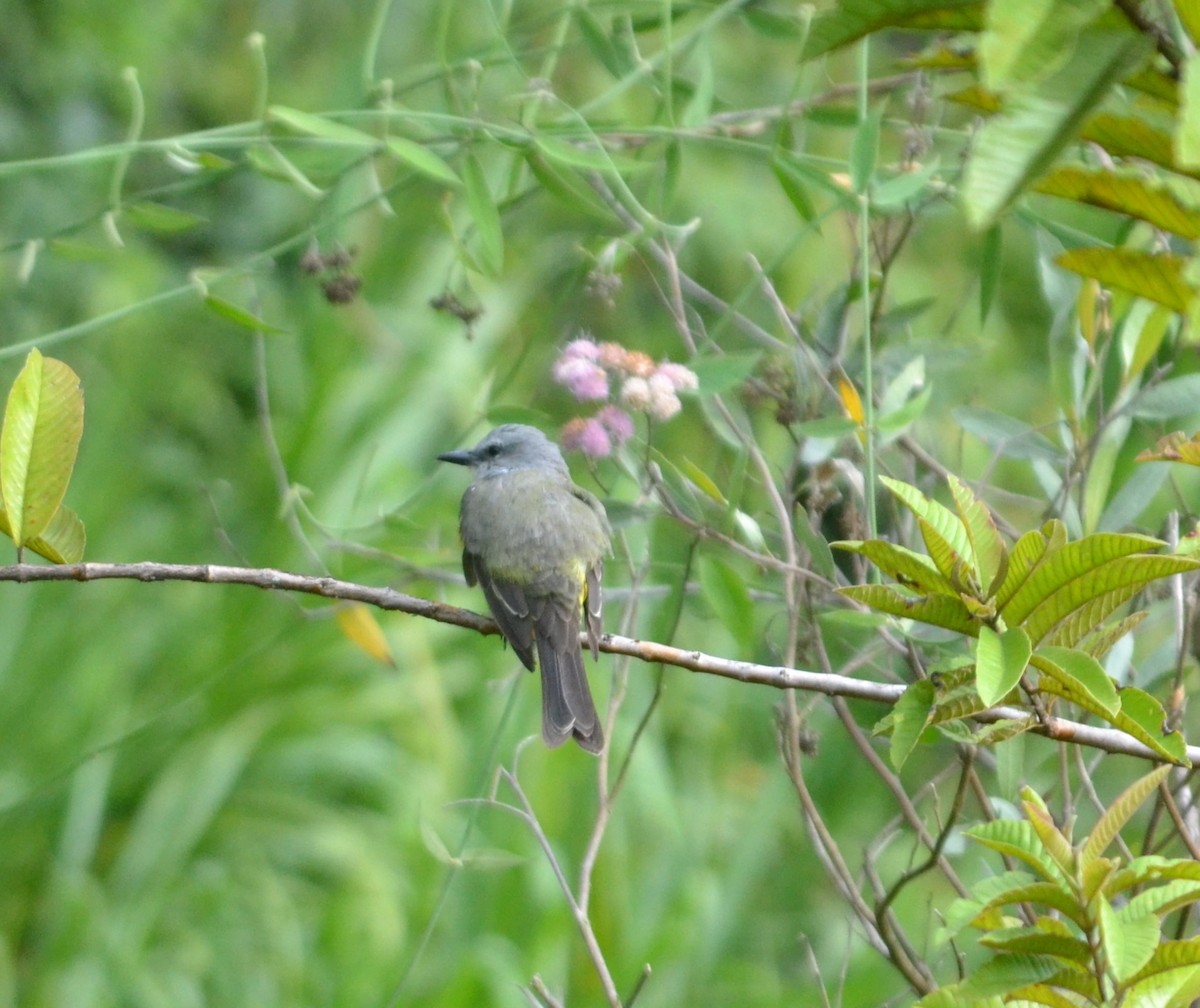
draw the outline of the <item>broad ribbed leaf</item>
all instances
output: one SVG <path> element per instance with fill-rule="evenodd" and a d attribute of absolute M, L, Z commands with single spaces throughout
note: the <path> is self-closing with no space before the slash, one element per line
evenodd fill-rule
<path fill-rule="evenodd" d="M 0 491 L 14 543 L 22 548 L 48 528 L 64 498 L 73 468 L 83 427 L 83 398 L 78 377 L 70 367 L 33 349 L 14 383 L 8 399 L 0 439 Z"/>
<path fill-rule="evenodd" d="M 1148 54 L 1147 41 L 1134 32 L 1091 29 L 1082 32 L 1071 58 L 1058 72 L 1035 86 L 1009 95 L 1002 112 L 985 123 L 978 137 L 964 176 L 962 194 L 968 223 L 979 229 L 989 226 L 1006 207 L 1046 170 L 1066 145 L 1076 139 L 1080 123 L 1098 105 L 1114 84 Z"/>
<path fill-rule="evenodd" d="M 1097 660 L 1084 652 L 1068 648 L 1047 646 L 1038 649 L 1031 658 L 1031 664 L 1044 675 L 1056 679 L 1063 691 L 1058 694 L 1074 701 L 1075 696 L 1090 698 L 1091 703 L 1081 704 L 1091 711 L 1097 708 L 1110 718 L 1120 710 L 1120 702 L 1116 687 Z"/>
<path fill-rule="evenodd" d="M 64 505 L 60 505 L 47 527 L 38 535 L 28 541 L 24 547 L 56 564 L 72 564 L 82 560 L 86 544 L 86 535 L 83 523 L 76 513 Z M 0 533 L 13 537 L 6 512 L 0 507 Z"/>
<path fill-rule="evenodd" d="M 1047 808 L 1039 801 L 1030 801 L 1027 796 L 1023 803 L 1028 820 L 1038 837 L 1047 855 L 1052 859 L 1064 878 L 1074 877 L 1075 872 L 1074 852 L 1069 839 L 1057 826 Z"/>
<path fill-rule="evenodd" d="M 969 1001 L 980 1001 L 1009 994 L 1023 987 L 1035 984 L 1053 977 L 1060 969 L 1059 961 L 1051 956 L 1027 954 L 1006 954 L 995 957 L 978 968 L 964 981 L 958 985 L 958 996 Z M 953 1002 L 962 1006 L 963 1001 Z"/>
<path fill-rule="evenodd" d="M 892 708 L 892 730 L 890 756 L 892 764 L 897 770 L 901 769 L 927 727 L 935 693 L 933 685 L 928 679 L 922 679 L 909 685 Z"/>
<path fill-rule="evenodd" d="M 1015 627 L 999 633 L 986 626 L 980 625 L 976 654 L 976 687 L 984 704 L 991 706 L 999 702 L 1016 686 L 1029 662 L 1031 651 L 1030 639 L 1020 627 Z"/>
<path fill-rule="evenodd" d="M 1200 938 L 1192 938 L 1183 940 L 1162 942 L 1137 976 L 1132 979 L 1134 983 L 1171 971 L 1200 966 Z"/>
<path fill-rule="evenodd" d="M 869 560 L 885 574 L 917 592 L 924 594 L 944 594 L 957 597 L 957 590 L 949 580 L 939 572 L 929 558 L 901 546 L 881 540 L 862 541 L 838 541 L 830 543 L 830 547 L 858 553 Z"/>
<path fill-rule="evenodd" d="M 932 559 L 945 576 L 952 579 L 960 563 L 973 565 L 970 542 L 963 524 L 954 512 L 937 501 L 931 500 L 911 485 L 886 477 L 880 477 L 880 481 L 904 503 L 921 522 L 922 533 Z"/>
<path fill-rule="evenodd" d="M 1103 856 L 1111 843 L 1141 805 L 1158 787 L 1171 771 L 1171 767 L 1158 767 L 1132 783 L 1109 804 L 1080 849 L 1079 856 L 1080 863 L 1085 865 Z"/>
<path fill-rule="evenodd" d="M 1160 229 L 1191 239 L 1200 237 L 1200 213 L 1195 206 L 1182 203 L 1171 188 L 1146 176 L 1144 172 L 1133 174 L 1118 169 L 1101 171 L 1072 166 L 1055 169 L 1033 187 L 1039 192 L 1094 206 L 1143 220 Z"/>
<path fill-rule="evenodd" d="M 1119 691 L 1121 699 L 1121 710 L 1111 723 L 1168 760 L 1182 766 L 1191 766 L 1186 751 L 1186 743 L 1178 731 L 1164 732 L 1165 712 L 1161 705 L 1154 697 L 1137 687 L 1126 686 Z"/>
<path fill-rule="evenodd" d="M 1002 854 L 1016 858 L 1030 867 L 1044 880 L 1058 886 L 1067 886 L 1067 877 L 1049 854 L 1032 824 L 1026 820 L 1004 819 L 985 823 L 967 830 L 966 835 Z"/>
<path fill-rule="evenodd" d="M 1091 627 L 1099 625 L 1118 607 L 1152 581 L 1196 569 L 1199 564 L 1191 558 L 1174 555 L 1137 554 L 1118 558 L 1085 569 L 1049 593 L 1024 618 L 1017 618 L 1015 607 L 1011 605 L 1004 615 L 1009 624 L 1024 626 L 1034 644 L 1044 643 L 1045 638 L 1076 613 L 1086 608 Z M 1079 541 L 1079 546 L 1087 543 L 1092 537 Z M 1068 545 L 1060 554 L 1070 550 Z"/>
<path fill-rule="evenodd" d="M 834 8 L 823 12 L 813 19 L 803 54 L 804 58 L 812 58 L 851 43 L 875 31 L 890 27 L 908 27 L 974 31 L 982 26 L 982 3 L 978 0 L 841 0 Z"/>
<path fill-rule="evenodd" d="M 996 930 L 980 936 L 978 944 L 992 949 L 1010 952 L 1044 954 L 1086 965 L 1090 963 L 1092 952 L 1083 940 L 1067 935 L 1050 933 L 1035 927 Z"/>
<path fill-rule="evenodd" d="M 1004 576 L 1007 559 L 1007 552 L 990 512 L 958 478 L 951 473 L 947 480 L 972 548 L 976 575 L 985 597 L 990 597 L 998 586 L 998 581 Z"/>
<path fill-rule="evenodd" d="M 1002 91 L 1010 86 L 1036 82 L 1056 71 L 1072 54 L 1081 31 L 1110 6 L 1109 0 L 1073 0 L 1049 3 L 1044 0 L 1006 0 L 1000 3 L 990 3 L 986 10 L 986 29 L 980 37 L 978 48 L 980 67 L 985 85 L 993 90 Z"/>
<path fill-rule="evenodd" d="M 1162 885 L 1158 885 L 1136 894 L 1120 912 L 1132 916 L 1144 914 L 1155 914 L 1161 917 L 1180 908 L 1200 901 L 1200 881 L 1190 880 L 1174 880 Z"/>
<path fill-rule="evenodd" d="M 1056 592 L 1072 581 L 1092 574 L 1103 564 L 1112 560 L 1162 546 L 1162 541 L 1145 536 L 1111 533 L 1097 533 L 1076 541 L 1066 543 L 1048 555 L 1024 580 L 1020 587 L 1000 609 L 1008 625 L 1021 624 L 1036 607 L 1043 604 Z M 1078 606 L 1062 607 L 1056 616 L 1059 620 Z M 1097 590 L 1093 595 L 1101 594 L 1113 586 Z M 1031 634 L 1031 638 L 1037 642 L 1038 638 Z"/>
<path fill-rule="evenodd" d="M 1178 128 L 1175 133 L 1176 155 L 1181 166 L 1188 168 L 1200 168 L 1200 54 L 1193 53 L 1184 65 L 1180 90 L 1182 99 L 1179 112 Z"/>
<path fill-rule="evenodd" d="M 1171 134 L 1152 125 L 1144 117 L 1105 112 L 1096 115 L 1087 122 L 1081 134 L 1082 139 L 1097 144 L 1113 157 L 1138 158 L 1168 169 L 1176 169 Z"/>
<path fill-rule="evenodd" d="M 1030 530 L 1022 535 L 1010 551 L 1008 568 L 1005 578 L 995 594 L 994 604 L 1002 613 L 1013 597 L 1026 581 L 1033 570 L 1039 565 L 1048 553 L 1060 547 L 1065 540 L 1065 530 L 1060 537 L 1061 541 L 1054 540 L 1043 530 Z"/>
<path fill-rule="evenodd" d="M 1113 624 L 1102 628 L 1093 627 L 1093 635 L 1079 638 L 1073 644 L 1056 638 L 1063 632 L 1063 626 L 1047 643 L 1077 648 L 1097 659 L 1103 659 L 1115 643 L 1134 629 L 1149 615 L 1144 609 L 1130 614 Z"/>
<path fill-rule="evenodd" d="M 959 599 L 942 595 L 916 596 L 902 593 L 888 586 L 878 585 L 860 585 L 838 589 L 839 593 L 877 610 L 902 618 L 910 619 L 972 636 L 976 635 L 979 625 Z"/>
<path fill-rule="evenodd" d="M 1099 909 L 1099 920 L 1104 949 L 1110 967 L 1119 982 L 1124 982 L 1132 978 L 1150 960 L 1161 936 L 1159 922 L 1156 916 L 1149 914 L 1134 917 L 1118 914 L 1107 901 L 1101 898 Z"/>
<path fill-rule="evenodd" d="M 1148 299 L 1178 312 L 1186 312 L 1195 293 L 1184 277 L 1184 270 L 1187 260 L 1180 256 L 1169 254 L 1154 254 L 1129 248 L 1086 247 L 1069 250 L 1055 258 L 1059 265 L 1080 275 L 1093 278 L 1104 284 Z"/>

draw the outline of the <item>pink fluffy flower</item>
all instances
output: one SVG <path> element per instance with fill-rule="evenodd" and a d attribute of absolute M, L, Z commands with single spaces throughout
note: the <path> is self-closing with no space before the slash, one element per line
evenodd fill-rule
<path fill-rule="evenodd" d="M 660 375 L 667 379 L 675 392 L 692 391 L 698 389 L 698 379 L 696 374 L 690 369 L 684 365 L 667 361 L 658 365 L 654 375 Z"/>
<path fill-rule="evenodd" d="M 575 418 L 564 426 L 561 436 L 562 447 L 569 451 L 578 451 L 591 458 L 596 459 L 608 456 L 612 451 L 612 443 L 608 432 L 597 418 Z"/>
<path fill-rule="evenodd" d="M 623 444 L 631 438 L 634 432 L 634 424 L 632 419 L 625 411 L 614 405 L 607 405 L 598 412 L 596 418 L 603 426 L 617 444 Z"/>
<path fill-rule="evenodd" d="M 604 369 L 592 361 L 582 357 L 563 355 L 555 364 L 552 371 L 552 376 L 557 383 L 564 386 L 580 401 L 603 399 L 607 398 L 609 391 L 607 374 Z"/>
<path fill-rule="evenodd" d="M 602 348 L 589 338 L 583 337 L 572 341 L 565 346 L 560 356 L 560 360 L 575 358 L 596 361 L 600 356 Z"/>

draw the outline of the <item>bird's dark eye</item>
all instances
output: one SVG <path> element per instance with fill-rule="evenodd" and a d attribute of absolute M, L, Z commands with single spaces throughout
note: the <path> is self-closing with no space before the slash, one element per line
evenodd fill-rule
<path fill-rule="evenodd" d="M 488 458 L 496 458 L 501 452 L 501 447 L 496 444 L 492 444 L 486 447 L 485 453 Z"/>

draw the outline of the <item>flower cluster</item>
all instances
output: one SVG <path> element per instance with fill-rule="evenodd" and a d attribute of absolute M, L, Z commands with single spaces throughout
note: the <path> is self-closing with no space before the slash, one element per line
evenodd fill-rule
<path fill-rule="evenodd" d="M 628 349 L 615 342 L 597 343 L 587 338 L 578 338 L 567 345 L 553 366 L 552 377 L 581 402 L 615 400 L 606 404 L 591 418 L 576 417 L 563 428 L 562 437 L 563 448 L 579 451 L 592 458 L 604 458 L 633 435 L 634 424 L 627 410 L 642 412 L 659 421 L 668 420 L 682 409 L 679 392 L 696 390 L 698 383 L 695 373 L 683 365 L 667 361 L 656 363 L 644 352 Z"/>

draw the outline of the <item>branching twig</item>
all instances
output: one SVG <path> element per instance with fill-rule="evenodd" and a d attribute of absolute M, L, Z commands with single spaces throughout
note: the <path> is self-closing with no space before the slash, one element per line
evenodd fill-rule
<path fill-rule="evenodd" d="M 387 611 L 399 611 L 489 635 L 500 634 L 493 620 L 471 611 L 399 592 L 391 588 L 364 585 L 332 578 L 308 576 L 266 568 L 246 568 L 204 564 L 184 565 L 141 561 L 137 563 L 86 563 L 67 565 L 16 564 L 0 567 L 0 581 L 26 583 L 38 581 L 91 581 L 123 579 L 147 582 L 179 581 L 245 585 L 267 590 L 291 591 L 333 599 L 362 602 Z M 902 695 L 906 686 L 788 667 L 763 665 L 606 633 L 599 644 L 602 651 L 697 672 L 788 690 L 798 690 L 892 704 Z M 1156 761 L 1161 759 L 1157 753 L 1120 730 L 1097 727 L 1046 715 L 1044 722 L 1030 717 L 1030 712 L 1011 707 L 995 707 L 972 715 L 981 724 L 1009 720 L 1026 721 L 1030 732 L 1060 741 Z M 1200 762 L 1200 746 L 1188 746 L 1186 756 L 1193 763 Z"/>

